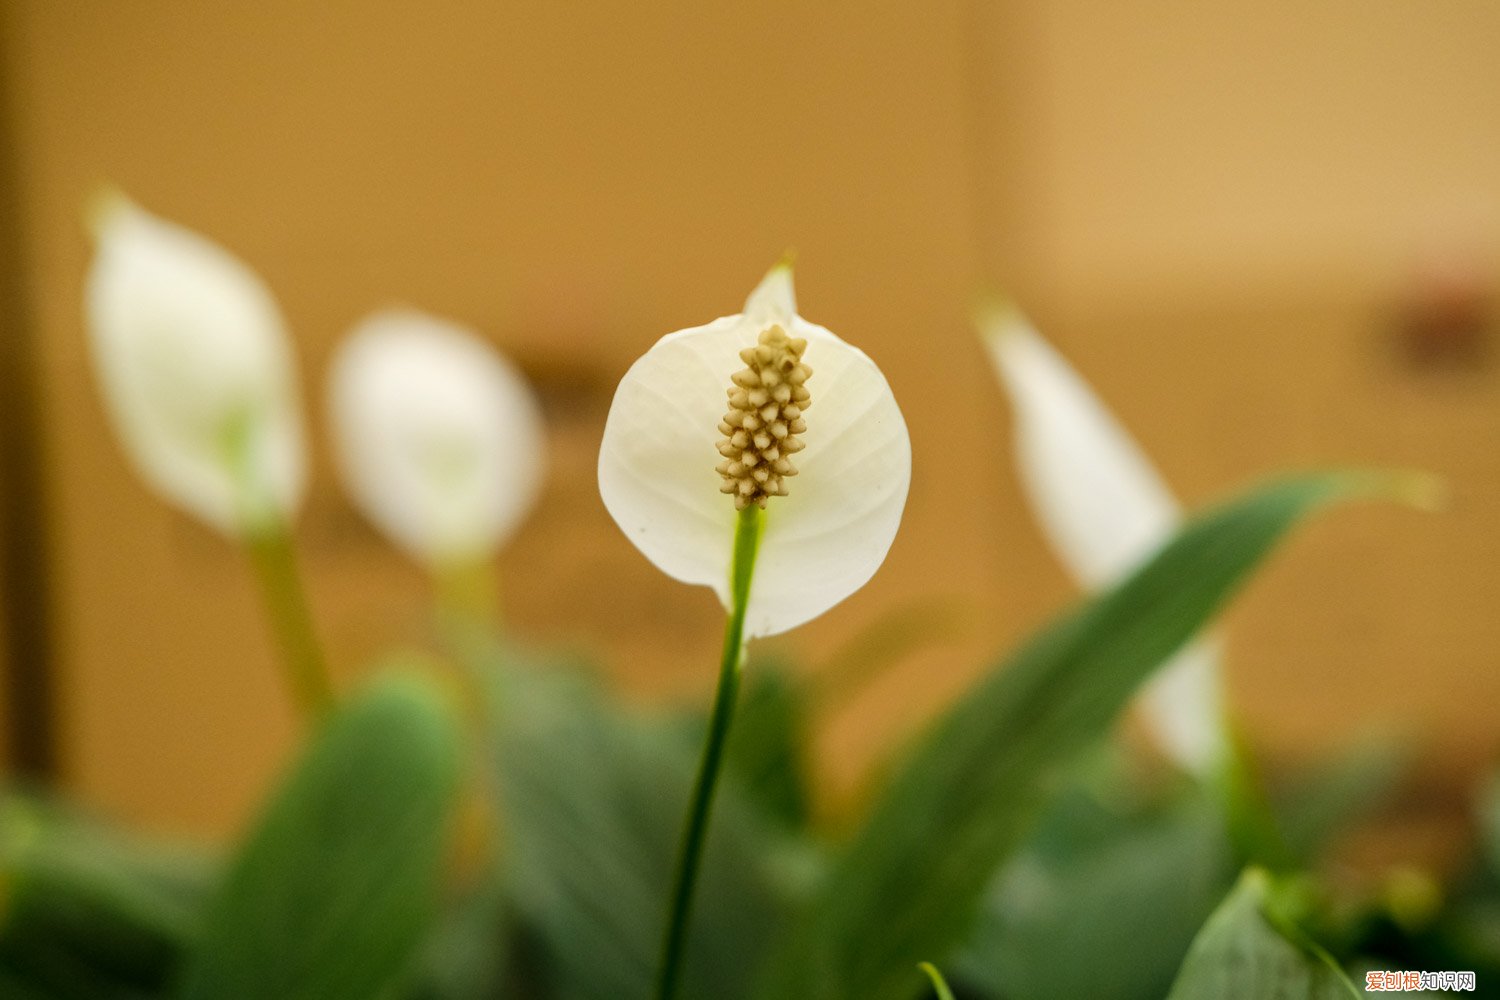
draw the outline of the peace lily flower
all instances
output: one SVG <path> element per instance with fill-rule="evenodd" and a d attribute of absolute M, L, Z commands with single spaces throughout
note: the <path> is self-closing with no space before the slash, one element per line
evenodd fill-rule
<path fill-rule="evenodd" d="M 882 563 L 898 527 L 910 480 L 910 446 L 905 424 L 884 377 L 867 355 L 797 314 L 790 265 L 774 267 L 749 297 L 742 313 L 667 335 L 626 372 L 612 402 L 601 446 L 599 476 L 602 501 L 628 538 L 657 566 L 678 580 L 713 587 L 728 612 L 717 690 L 700 768 L 687 815 L 660 970 L 657 1000 L 670 1000 L 675 994 L 701 851 L 737 690 L 746 638 L 782 632 L 817 616 L 860 588 Z"/>
<path fill-rule="evenodd" d="M 294 360 L 285 324 L 268 289 L 244 264 L 204 237 L 149 214 L 116 191 L 98 197 L 91 218 L 97 250 L 86 284 L 85 307 L 95 366 L 108 412 L 127 452 L 145 480 L 168 501 L 245 545 L 261 588 L 292 693 L 308 714 L 322 714 L 332 703 L 332 691 L 297 568 L 288 527 L 305 491 L 305 451 Z"/>
<path fill-rule="evenodd" d="M 1015 454 L 1021 480 L 1035 514 L 1059 558 L 1083 588 L 1097 591 L 1118 582 L 1154 554 L 1176 531 L 1183 520 L 1180 507 L 1145 454 L 1080 377 L 1014 306 L 1005 302 L 986 309 L 979 319 L 996 369 L 1010 397 L 1015 415 Z M 1219 639 L 1211 635 L 1194 642 L 1166 664 L 1143 692 L 1143 706 L 1162 749 L 1185 769 L 1202 775 L 1216 766 L 1227 746 L 1222 704 Z"/>
<path fill-rule="evenodd" d="M 604 504 L 629 539 L 665 573 L 684 582 L 712 587 L 728 610 L 732 608 L 731 568 L 738 511 L 754 505 L 765 515 L 745 615 L 746 638 L 780 633 L 816 617 L 862 587 L 882 564 L 899 524 L 910 482 L 910 444 L 904 420 L 883 374 L 863 352 L 797 315 L 790 265 L 775 267 L 750 296 L 742 313 L 665 336 L 633 364 L 619 385 L 608 416 L 599 459 L 599 483 Z"/>
<path fill-rule="evenodd" d="M 86 311 L 95 366 L 109 413 L 126 451 L 145 480 L 168 501 L 232 537 L 243 538 L 274 530 L 292 517 L 304 493 L 305 455 L 293 358 L 283 320 L 267 288 L 243 263 L 203 237 L 148 213 L 113 191 L 99 198 L 91 219 L 97 250 L 86 284 Z"/>
<path fill-rule="evenodd" d="M 347 488 L 364 515 L 412 557 L 437 572 L 474 565 L 488 559 L 506 541 L 535 502 L 543 480 L 545 450 L 539 406 L 520 372 L 477 334 L 453 323 L 409 309 L 376 313 L 360 323 L 336 353 L 331 373 L 330 414 L 339 466 Z"/>

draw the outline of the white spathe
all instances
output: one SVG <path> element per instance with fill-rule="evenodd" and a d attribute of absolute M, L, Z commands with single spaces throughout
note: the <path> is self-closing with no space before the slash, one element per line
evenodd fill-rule
<path fill-rule="evenodd" d="M 337 461 L 347 490 L 362 512 L 406 553 L 432 568 L 450 567 L 487 559 L 509 538 L 536 501 L 544 478 L 545 448 L 541 413 L 532 391 L 517 369 L 477 334 L 461 326 L 414 310 L 383 310 L 359 323 L 340 347 L 332 364 L 329 407 Z"/>
<path fill-rule="evenodd" d="M 85 309 L 95 367 L 108 412 L 125 449 L 146 481 L 170 502 L 234 538 L 275 529 L 292 517 L 304 494 L 306 458 L 294 359 L 283 319 L 268 289 L 243 263 L 202 236 L 152 215 L 113 191 L 99 198 L 92 219 L 97 249 L 85 288 Z"/>
<path fill-rule="evenodd" d="M 737 514 L 733 497 L 721 493 L 717 449 L 731 375 L 744 366 L 738 355 L 771 324 L 780 324 L 790 336 L 808 341 L 803 361 L 812 367 L 803 451 L 791 456 L 800 474 L 786 480 L 789 495 L 768 500 L 746 617 L 746 638 L 776 634 L 813 619 L 858 590 L 882 564 L 898 528 L 910 484 L 910 444 L 905 422 L 883 374 L 869 357 L 824 328 L 797 316 L 789 265 L 774 268 L 749 297 L 743 313 L 664 336 L 630 367 L 616 391 L 606 424 L 599 459 L 599 485 L 604 504 L 629 539 L 665 573 L 684 582 L 710 586 L 729 609 L 733 543 Z"/>
<path fill-rule="evenodd" d="M 1003 303 L 986 310 L 979 320 L 995 366 L 1013 405 L 1015 454 L 1021 482 L 1044 533 L 1066 568 L 1086 590 L 1110 587 L 1145 562 L 1176 532 L 1182 521 L 1181 508 L 1146 455 L 1085 382 L 1012 304 Z M 1226 745 L 1222 704 L 1219 639 L 1209 634 L 1192 643 L 1159 670 L 1142 695 L 1147 716 L 1162 748 L 1183 767 L 1201 775 L 1216 765 Z"/>

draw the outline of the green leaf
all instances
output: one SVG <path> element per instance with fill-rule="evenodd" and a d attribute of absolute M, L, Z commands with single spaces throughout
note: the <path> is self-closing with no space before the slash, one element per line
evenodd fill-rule
<path fill-rule="evenodd" d="M 1307 942 L 1292 943 L 1301 937 L 1294 929 L 1278 930 L 1266 916 L 1270 880 L 1262 870 L 1248 870 L 1234 890 L 1197 935 L 1167 1000 L 1346 1000 L 1361 994 L 1326 953 Z"/>
<path fill-rule="evenodd" d="M 385 995 L 408 969 L 433 919 L 461 764 L 459 731 L 443 693 L 418 676 L 394 675 L 376 682 L 333 715 L 311 743 L 241 850 L 209 912 L 203 937 L 190 963 L 182 996 L 190 1000 L 309 1000 L 334 997 L 357 1000 Z"/>
<path fill-rule="evenodd" d="M 684 808 L 694 773 L 698 748 L 684 741 L 680 724 L 629 712 L 577 672 L 525 663 L 517 650 L 506 650 L 489 661 L 493 696 L 493 748 L 506 849 L 506 875 L 517 914 L 539 947 L 531 992 L 564 1000 L 631 1000 L 648 996 L 655 977 Z M 725 775 L 711 825 L 689 939 L 683 995 L 731 999 L 744 993 L 745 969 L 755 967 L 786 910 L 773 855 L 780 840 L 731 775 Z"/>
<path fill-rule="evenodd" d="M 0 921 L 0 963 L 15 979 L 54 997 L 142 996 L 166 988 L 176 975 L 178 963 L 197 935 L 202 905 L 216 881 L 214 867 L 206 858 L 181 848 L 147 843 L 63 806 L 11 794 L 0 801 L 0 864 L 3 868 L 3 917 Z"/>
<path fill-rule="evenodd" d="M 956 969 L 963 980 L 998 996 L 1064 1000 L 1160 1000 L 1170 986 L 1195 935 L 1233 883 L 1236 872 L 1220 812 L 1213 801 L 1194 787 L 1175 802 L 1141 811 L 1120 811 L 1081 790 L 1060 798 L 1023 849 L 1002 870 L 987 898 L 976 931 Z"/>
<path fill-rule="evenodd" d="M 1500 770 L 1483 781 L 1476 800 L 1477 856 L 1473 868 L 1448 888 L 1448 905 L 1432 935 L 1426 935 L 1424 964 L 1404 963 L 1403 968 L 1458 969 L 1475 971 L 1480 983 L 1500 981 Z"/>
<path fill-rule="evenodd" d="M 1496 772 L 1487 779 L 1480 793 L 1477 809 L 1481 849 L 1492 873 L 1500 877 L 1500 772 Z"/>
<path fill-rule="evenodd" d="M 1308 776 L 1284 796 L 1277 809 L 1278 825 L 1290 851 L 1305 863 L 1313 861 L 1334 836 L 1372 814 L 1389 800 L 1394 790 L 1410 770 L 1412 755 L 1410 747 L 1383 733 L 1372 733 L 1346 749 L 1331 761 Z"/>
<path fill-rule="evenodd" d="M 756 658 L 747 669 L 727 747 L 725 765 L 749 797 L 768 814 L 792 830 L 804 829 L 810 820 L 812 795 L 809 785 L 807 756 L 809 735 L 805 691 L 785 664 L 777 660 Z M 693 755 L 700 751 L 707 727 L 707 715 L 697 715 L 687 747 Z"/>
<path fill-rule="evenodd" d="M 903 1000 L 910 992 L 910 970 L 918 961 L 948 956 L 971 928 L 983 892 L 997 866 L 1023 839 L 1061 767 L 1103 735 L 1141 682 L 1208 622 L 1290 527 L 1315 508 L 1350 495 L 1399 492 L 1410 480 L 1328 473 L 1278 480 L 1194 519 L 1147 564 L 1118 586 L 1066 615 L 1001 664 L 930 730 L 874 806 L 873 813 L 785 940 L 761 995 L 806 1000 Z"/>
<path fill-rule="evenodd" d="M 509 971 L 511 919 L 503 886 L 499 878 L 487 872 L 483 881 L 458 898 L 450 901 L 428 939 L 412 983 L 402 994 L 408 1000 L 499 1000 L 507 996 L 506 978 Z"/>
<path fill-rule="evenodd" d="M 4 961 L 0 961 L 0 996 L 10 1000 L 70 1000 L 74 997 L 87 997 L 93 1000 L 126 1000 L 129 994 L 111 992 L 108 987 L 87 993 L 70 992 L 37 983 L 25 973 L 15 972 Z"/>

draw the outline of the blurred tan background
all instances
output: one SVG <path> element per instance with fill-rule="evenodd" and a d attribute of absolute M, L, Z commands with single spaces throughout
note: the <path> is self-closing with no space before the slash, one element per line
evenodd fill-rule
<path fill-rule="evenodd" d="M 543 392 L 555 444 L 548 496 L 501 560 L 506 618 L 526 636 L 597 650 L 641 697 L 706 695 L 721 622 L 712 595 L 668 582 L 619 536 L 598 502 L 592 467 L 613 382 L 658 335 L 730 312 L 785 247 L 796 247 L 802 312 L 867 349 L 885 369 L 912 427 L 916 474 L 902 534 L 873 585 L 787 641 L 815 667 L 879 617 L 936 595 L 960 602 L 972 623 L 954 640 L 907 659 L 827 720 L 825 771 L 835 790 L 1073 594 L 1026 515 L 1008 460 L 1008 413 L 966 319 L 971 293 L 987 281 L 1007 285 L 1126 420 L 1188 503 L 1202 503 L 1274 470 L 1325 463 L 1418 466 L 1450 479 L 1452 509 L 1436 517 L 1378 508 L 1338 513 L 1300 535 L 1231 613 L 1232 685 L 1249 736 L 1276 767 L 1307 761 L 1373 726 L 1422 739 L 1424 780 L 1447 802 L 1500 750 L 1500 386 L 1491 298 L 1500 274 L 1500 9 L 1488 2 L 1274 2 L 1232 8 L 1183 2 L 694 3 L 484 4 L 89 2 L 7 1 L 3 8 L 3 334 L 7 609 L 12 727 L 47 729 L 63 782 L 101 808 L 160 829 L 221 835 L 243 820 L 295 738 L 241 558 L 146 494 L 119 454 L 92 389 L 79 310 L 88 252 L 79 208 L 94 184 L 110 179 L 152 210 L 212 236 L 256 268 L 276 291 L 299 340 L 319 475 L 300 527 L 316 604 L 341 675 L 353 679 L 379 651 L 422 635 L 424 583 L 349 511 L 332 480 L 321 423 L 323 364 L 341 333 L 371 308 L 402 301 L 478 326 L 522 364 Z M 22 765 L 46 755 L 21 735 Z M 35 685 L 46 668 L 51 709 Z"/>

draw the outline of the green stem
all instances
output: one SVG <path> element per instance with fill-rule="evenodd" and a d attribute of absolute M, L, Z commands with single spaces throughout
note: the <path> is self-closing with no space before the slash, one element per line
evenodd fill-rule
<path fill-rule="evenodd" d="M 726 625 L 717 690 L 712 709 L 707 736 L 682 835 L 675 884 L 665 933 L 656 997 L 660 1000 L 671 1000 L 676 994 L 699 869 L 718 779 L 732 719 L 741 676 L 744 644 L 744 626 L 752 577 L 763 524 L 762 510 L 754 503 L 743 510 L 737 520 L 731 576 L 732 608 Z"/>
<path fill-rule="evenodd" d="M 236 484 L 240 536 L 248 552 L 293 699 L 309 720 L 321 719 L 334 706 L 334 697 L 301 576 L 285 511 L 268 488 L 254 458 L 256 436 L 265 416 L 249 405 L 228 414 L 220 429 L 216 445 Z"/>
<path fill-rule="evenodd" d="M 450 562 L 436 567 L 433 575 L 439 616 L 447 626 L 497 628 L 500 623 L 498 607 L 498 581 L 493 566 L 485 558 Z"/>
<path fill-rule="evenodd" d="M 268 614 L 288 684 L 295 702 L 309 719 L 319 719 L 333 707 L 334 697 L 289 533 L 284 526 L 276 525 L 251 533 L 245 541 Z"/>

